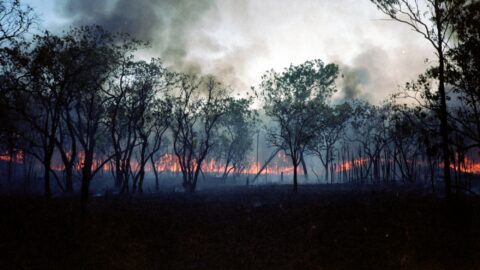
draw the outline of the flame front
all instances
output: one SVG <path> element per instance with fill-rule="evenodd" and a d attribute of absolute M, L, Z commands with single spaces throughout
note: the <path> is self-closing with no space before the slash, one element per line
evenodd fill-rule
<path fill-rule="evenodd" d="M 276 158 L 269 163 L 261 173 L 263 175 L 267 174 L 272 175 L 293 175 L 293 168 L 288 157 L 282 151 Z M 155 168 L 158 172 L 181 173 L 181 168 L 177 158 L 173 153 L 166 153 L 159 158 L 155 163 Z M 225 163 L 211 158 L 206 158 L 202 164 L 202 172 L 213 174 L 222 174 L 226 171 L 233 171 L 234 168 L 230 165 L 225 170 Z M 368 165 L 369 159 L 364 157 L 340 163 L 335 166 L 335 172 L 338 173 L 348 171 Z M 466 173 L 480 174 L 480 162 L 477 162 L 465 156 L 464 162 L 459 166 L 451 165 L 451 169 Z M 0 161 L 7 162 L 13 161 L 18 164 L 23 164 L 25 157 L 24 151 L 18 150 L 12 155 L 7 151 L 0 154 Z M 251 160 L 246 167 L 240 169 L 235 168 L 237 173 L 246 174 L 257 174 L 262 166 L 262 164 Z M 113 169 L 111 162 L 103 163 L 103 159 L 96 156 L 93 161 L 92 168 L 94 171 L 101 165 L 104 172 L 109 171 Z M 84 165 L 85 156 L 83 152 L 79 152 L 76 162 L 73 169 L 80 172 Z M 52 169 L 56 171 L 62 171 L 66 168 L 60 160 L 54 160 Z M 137 171 L 140 167 L 138 161 L 132 160 L 129 165 L 133 171 Z M 153 171 L 150 161 L 144 168 L 148 173 Z M 298 170 L 299 175 L 303 174 L 303 170 Z"/>

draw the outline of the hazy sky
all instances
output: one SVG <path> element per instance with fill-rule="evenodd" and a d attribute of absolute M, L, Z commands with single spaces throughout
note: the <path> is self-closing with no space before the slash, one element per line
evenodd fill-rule
<path fill-rule="evenodd" d="M 407 81 L 413 79 L 427 67 L 426 58 L 432 59 L 432 51 L 428 43 L 406 26 L 387 20 L 369 0 L 182 0 L 23 0 L 40 13 L 43 27 L 56 32 L 74 25 L 98 23 L 110 30 L 129 32 L 139 38 L 152 41 L 153 48 L 142 53 L 141 57 L 161 56 L 166 64 L 180 70 L 196 70 L 217 75 L 240 92 L 258 84 L 263 71 L 273 68 L 279 71 L 291 63 L 297 64 L 307 60 L 319 58 L 326 62 L 334 62 L 340 65 L 344 79 L 338 84 L 343 96 L 367 98 L 375 102 L 382 100 Z"/>

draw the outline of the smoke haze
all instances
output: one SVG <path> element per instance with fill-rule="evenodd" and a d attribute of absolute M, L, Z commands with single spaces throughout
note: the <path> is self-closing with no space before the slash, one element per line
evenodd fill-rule
<path fill-rule="evenodd" d="M 252 86 L 257 85 L 263 72 L 272 68 L 280 70 L 291 63 L 296 64 L 312 59 L 319 58 L 326 62 L 334 62 L 340 65 L 343 80 L 339 80 L 339 98 L 361 97 L 376 102 L 383 100 L 400 85 L 418 75 L 427 67 L 423 60 L 432 55 L 429 44 L 407 27 L 390 21 L 379 20 L 385 17 L 368 1 L 342 0 L 337 1 L 319 0 L 290 1 L 286 0 L 267 0 L 263 1 L 247 0 L 240 1 L 228 0 L 87 0 L 48 0 L 56 2 L 55 16 L 63 19 L 62 24 L 99 24 L 111 31 L 127 32 L 140 39 L 152 41 L 152 48 L 141 53 L 142 57 L 161 56 L 166 64 L 178 70 L 202 72 L 215 75 L 240 92 L 248 90 Z"/>

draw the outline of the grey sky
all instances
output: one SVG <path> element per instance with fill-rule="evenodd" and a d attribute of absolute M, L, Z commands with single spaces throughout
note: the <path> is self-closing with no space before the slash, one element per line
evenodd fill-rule
<path fill-rule="evenodd" d="M 181 70 L 193 69 L 216 75 L 239 91 L 247 90 L 251 86 L 257 85 L 263 72 L 272 68 L 280 70 L 292 63 L 296 64 L 311 59 L 319 58 L 327 62 L 335 62 L 341 66 L 345 79 L 338 83 L 343 95 L 365 97 L 377 103 L 407 81 L 413 79 L 426 68 L 425 58 L 432 58 L 432 51 L 428 43 L 407 27 L 391 21 L 379 20 L 386 18 L 367 0 L 174 0 L 26 0 L 42 15 L 44 27 L 56 31 L 73 25 L 98 23 L 113 31 L 126 31 L 140 38 L 152 41 L 153 49 L 142 52 L 141 57 L 161 56 L 168 65 Z"/>

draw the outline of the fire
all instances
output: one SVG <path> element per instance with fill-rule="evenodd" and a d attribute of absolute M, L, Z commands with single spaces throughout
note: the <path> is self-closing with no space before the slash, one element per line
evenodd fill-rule
<path fill-rule="evenodd" d="M 267 174 L 274 175 L 293 175 L 293 167 L 288 157 L 281 151 L 266 167 L 261 173 L 263 175 Z M 181 173 L 181 168 L 176 155 L 172 153 L 166 153 L 159 158 L 154 164 L 155 168 L 158 172 Z M 217 160 L 210 158 L 206 158 L 202 164 L 202 172 L 207 173 L 220 175 L 224 173 L 225 169 L 225 164 Z M 451 168 L 466 173 L 480 174 L 480 163 L 472 159 L 465 157 L 461 165 L 456 167 L 452 163 Z M 366 157 L 340 163 L 335 166 L 336 173 L 347 171 L 364 166 L 370 161 Z M 18 164 L 22 164 L 25 157 L 24 151 L 18 150 L 12 155 L 7 151 L 0 154 L 0 161 L 6 162 L 13 161 Z M 238 172 L 244 174 L 257 174 L 263 165 L 262 163 L 251 160 L 248 165 Z M 105 160 L 95 155 L 91 169 L 96 170 L 101 166 L 104 172 L 110 171 L 113 167 L 110 161 L 102 165 Z M 79 151 L 77 161 L 74 165 L 74 170 L 79 171 L 84 167 L 85 154 Z M 65 168 L 59 159 L 53 162 L 52 169 L 56 171 L 63 171 Z M 140 167 L 138 160 L 132 160 L 130 166 L 133 171 L 138 171 Z M 145 167 L 146 172 L 152 172 L 153 169 L 149 161 Z M 303 170 L 299 166 L 298 171 L 299 175 L 303 174 Z M 232 171 L 233 167 L 229 166 L 226 171 Z M 194 169 L 196 165 L 194 161 L 193 165 Z M 69 153 L 69 157 L 72 155 Z"/>
<path fill-rule="evenodd" d="M 478 174 L 480 174 L 480 162 L 476 162 L 473 160 L 466 157 L 464 163 L 460 165 L 460 169 L 453 164 L 450 165 L 451 169 L 455 170 L 459 169 L 460 172 Z M 349 171 L 355 168 L 358 168 L 365 165 L 369 161 L 368 158 L 359 158 L 352 161 L 345 161 L 345 162 L 338 165 L 337 164 L 336 171 L 338 173 L 344 171 Z M 443 164 L 440 164 L 440 168 L 443 168 Z"/>
<path fill-rule="evenodd" d="M 77 162 L 74 164 L 73 169 L 77 171 L 79 171 L 83 168 L 85 159 L 85 155 L 84 152 L 79 152 L 77 159 Z M 99 158 L 94 156 L 94 158 L 92 164 L 92 170 L 96 170 L 102 165 L 103 161 L 103 160 Z M 53 166 L 52 164 L 52 169 L 56 171 L 61 171 L 65 170 L 65 165 L 59 162 L 54 162 Z M 101 169 L 106 172 L 110 170 L 111 168 L 110 164 L 108 162 L 103 165 Z M 71 153 L 66 153 L 69 158 L 71 157 Z M 134 166 L 133 162 L 131 165 Z"/>
<path fill-rule="evenodd" d="M 459 171 L 467 173 L 480 174 L 480 163 L 468 158 L 469 157 L 465 157 L 464 163 L 460 165 Z M 449 165 L 452 169 L 458 169 L 458 167 L 456 168 L 454 164 Z"/>
<path fill-rule="evenodd" d="M 293 174 L 293 169 L 287 156 L 281 152 L 275 159 L 271 161 L 261 173 L 261 174 L 280 175 L 280 174 L 289 175 Z M 159 172 L 181 173 L 181 167 L 175 154 L 171 153 L 166 153 L 159 158 L 155 163 L 155 169 Z M 225 164 L 217 160 L 210 158 L 206 158 L 202 164 L 202 173 L 223 174 L 225 170 Z M 243 174 L 257 174 L 263 164 L 252 161 L 248 163 L 248 165 L 239 172 Z M 102 165 L 104 160 L 95 155 L 91 169 L 95 170 L 102 166 L 101 170 L 106 172 L 112 169 L 112 165 L 108 162 Z M 85 156 L 84 152 L 79 152 L 75 163 L 73 167 L 74 171 L 81 171 L 84 165 Z M 61 171 L 65 170 L 64 164 L 58 159 L 52 163 L 52 169 L 56 171 Z M 15 162 L 22 163 L 25 154 L 21 151 L 15 153 L 13 158 Z M 0 161 L 10 161 L 11 155 L 7 152 L 0 154 Z M 138 160 L 132 160 L 130 164 L 132 170 L 137 171 L 140 167 Z M 149 172 L 153 171 L 150 161 L 145 167 L 145 171 Z M 233 167 L 229 166 L 226 171 L 232 171 Z M 71 158 L 71 153 L 67 153 L 67 157 Z M 299 169 L 297 173 L 302 174 L 303 171 Z M 195 161 L 193 166 L 196 166 Z"/>
<path fill-rule="evenodd" d="M 345 162 L 338 165 L 336 169 L 337 174 L 338 172 L 349 171 L 355 168 L 356 168 L 360 167 L 364 165 L 368 162 L 368 159 L 366 158 L 361 158 L 350 161 L 345 161 Z"/>
<path fill-rule="evenodd" d="M 160 158 L 156 163 L 155 161 L 155 167 L 158 172 L 180 173 L 181 171 L 180 165 L 176 156 L 171 153 L 167 153 Z M 285 174 L 293 174 L 293 167 L 288 163 L 288 159 L 284 155 L 280 154 L 277 159 L 272 162 L 262 172 L 262 174 L 275 174 L 279 175 L 283 172 Z M 218 174 L 222 174 L 225 170 L 225 164 L 210 158 L 203 161 L 202 166 L 202 172 L 207 173 Z M 246 174 L 256 174 L 262 166 L 254 162 L 250 162 L 248 166 L 241 171 L 241 173 Z M 147 171 L 151 171 L 151 166 L 147 164 L 146 169 Z M 227 171 L 233 169 L 231 165 L 227 169 Z"/>
<path fill-rule="evenodd" d="M 14 154 L 12 155 L 7 151 L 3 152 L 5 153 L 0 154 L 0 161 L 5 161 L 7 162 L 12 161 L 18 163 L 23 163 L 24 157 L 24 152 L 22 151 L 14 151 Z"/>

